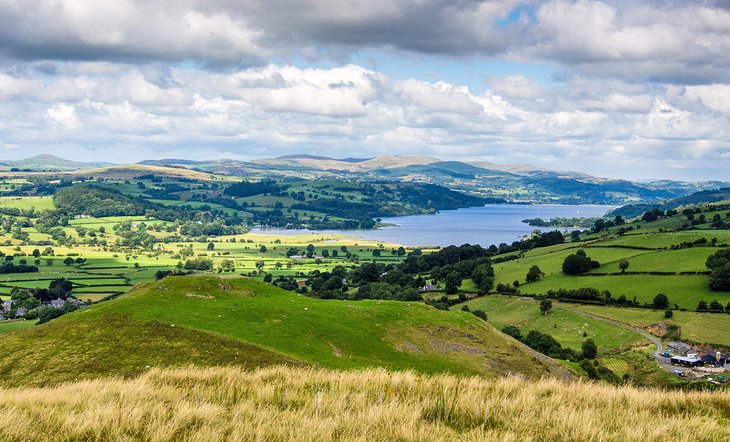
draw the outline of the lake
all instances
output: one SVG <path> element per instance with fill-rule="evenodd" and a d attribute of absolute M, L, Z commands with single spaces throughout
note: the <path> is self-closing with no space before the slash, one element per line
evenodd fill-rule
<path fill-rule="evenodd" d="M 401 217 L 383 218 L 381 222 L 395 225 L 372 230 L 328 230 L 316 231 L 308 230 L 252 229 L 252 233 L 275 233 L 285 235 L 308 233 L 317 234 L 339 234 L 399 244 L 407 246 L 437 246 L 460 245 L 466 243 L 486 245 L 503 243 L 511 243 L 539 228 L 520 222 L 524 219 L 564 217 L 601 217 L 616 206 L 583 205 L 533 205 L 511 204 L 490 204 L 485 206 L 452 210 L 444 210 L 432 215 L 418 215 Z M 540 230 L 554 230 L 554 228 L 544 227 Z"/>

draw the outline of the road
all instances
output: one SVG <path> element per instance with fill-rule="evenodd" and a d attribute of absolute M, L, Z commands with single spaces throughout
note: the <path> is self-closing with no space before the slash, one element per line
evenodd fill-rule
<path fill-rule="evenodd" d="M 678 367 L 670 364 L 670 358 L 663 357 L 663 346 L 660 340 L 654 336 L 643 330 L 619 321 L 608 318 L 587 312 L 564 306 L 555 306 L 557 308 L 569 311 L 581 315 L 612 324 L 634 332 L 642 336 L 647 339 L 655 345 L 657 349 L 653 354 L 659 365 L 667 371 L 674 374 L 677 371 L 687 371 L 688 369 L 682 367 Z"/>

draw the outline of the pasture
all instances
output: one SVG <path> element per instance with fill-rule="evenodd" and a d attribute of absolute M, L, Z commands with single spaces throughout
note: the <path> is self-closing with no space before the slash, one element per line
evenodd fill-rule
<path fill-rule="evenodd" d="M 546 294 L 549 290 L 568 289 L 577 289 L 587 287 L 595 288 L 600 291 L 609 289 L 614 299 L 624 294 L 628 300 L 636 299 L 640 304 L 650 304 L 658 293 L 662 293 L 668 296 L 671 305 L 677 304 L 679 308 L 696 309 L 700 300 L 710 301 L 717 300 L 725 305 L 730 299 L 730 292 L 714 292 L 709 289 L 709 277 L 705 275 L 631 275 L 633 274 L 602 276 L 571 276 L 559 274 L 520 287 L 523 293 L 540 294 Z"/>
<path fill-rule="evenodd" d="M 590 248 L 571 243 L 572 247 L 566 245 L 550 248 L 550 251 L 538 253 L 539 249 L 535 249 L 527 253 L 520 259 L 494 264 L 495 280 L 498 283 L 510 284 L 514 281 L 524 282 L 527 272 L 531 266 L 536 265 L 545 273 L 545 278 L 548 279 L 553 276 L 562 275 L 562 263 L 568 255 L 573 254 L 580 248 L 584 249 L 590 258 L 598 261 L 602 264 L 614 262 L 626 257 L 630 257 L 647 253 L 647 251 L 621 248 Z"/>
<path fill-rule="evenodd" d="M 47 196 L 36 197 L 32 196 L 25 196 L 21 197 L 17 196 L 11 196 L 7 197 L 0 197 L 0 208 L 12 208 L 24 210 L 29 210 L 33 207 L 36 211 L 51 210 L 55 209 L 52 198 Z"/>
<path fill-rule="evenodd" d="M 584 305 L 570 305 L 574 309 L 584 311 L 597 315 L 613 319 L 642 328 L 654 324 L 665 322 L 669 324 L 675 324 L 680 327 L 681 339 L 699 343 L 706 343 L 730 348 L 730 315 L 719 313 L 704 313 L 688 311 L 674 311 L 672 319 L 665 319 L 663 311 L 643 309 L 625 308 Z"/>
<path fill-rule="evenodd" d="M 33 320 L 7 320 L 3 321 L 0 321 L 0 335 L 12 332 L 29 328 L 34 326 L 37 321 Z"/>
<path fill-rule="evenodd" d="M 683 243 L 692 242 L 703 239 L 709 241 L 713 238 L 717 238 L 720 243 L 730 241 L 730 231 L 714 230 L 693 230 L 693 231 L 638 233 L 634 232 L 620 236 L 607 239 L 598 243 L 603 246 L 623 246 L 653 248 L 655 249 L 666 248 Z"/>
<path fill-rule="evenodd" d="M 705 264 L 708 257 L 718 250 L 714 248 L 704 247 L 696 247 L 686 249 L 657 251 L 639 254 L 627 258 L 629 265 L 627 272 L 707 272 L 708 270 Z M 592 271 L 594 273 L 618 273 L 621 271 L 616 260 L 601 266 L 601 267 Z M 592 248 L 587 250 L 592 251 Z"/>
<path fill-rule="evenodd" d="M 553 336 L 564 346 L 580 352 L 582 343 L 587 339 L 592 338 L 602 352 L 627 346 L 644 341 L 641 336 L 618 326 L 568 311 L 556 308 L 546 314 L 542 314 L 539 309 L 539 302 L 531 299 L 498 295 L 490 295 L 465 302 L 471 310 L 480 309 L 486 312 L 490 323 L 500 330 L 507 325 L 517 326 L 525 336 L 531 329 Z"/>

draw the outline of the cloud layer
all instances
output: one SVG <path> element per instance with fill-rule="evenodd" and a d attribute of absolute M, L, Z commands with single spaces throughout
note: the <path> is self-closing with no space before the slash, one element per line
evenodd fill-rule
<path fill-rule="evenodd" d="M 8 159 L 42 151 L 81 158 L 91 149 L 103 160 L 130 161 L 163 156 L 205 157 L 262 156 L 302 152 L 347 156 L 423 153 L 453 158 L 485 158 L 499 162 L 530 162 L 550 167 L 571 168 L 608 176 L 703 178 L 726 178 L 730 157 L 730 11 L 713 2 L 644 2 L 566 1 L 537 2 L 448 0 L 392 1 L 202 1 L 0 0 L 0 142 Z M 389 75 L 377 68 L 379 56 L 414 58 L 437 76 Z M 547 65 L 555 72 L 548 82 L 529 73 L 507 74 L 489 72 L 489 62 L 510 66 Z M 477 67 L 482 86 L 461 84 L 460 70 Z M 357 56 L 365 50 L 375 63 L 365 63 Z"/>

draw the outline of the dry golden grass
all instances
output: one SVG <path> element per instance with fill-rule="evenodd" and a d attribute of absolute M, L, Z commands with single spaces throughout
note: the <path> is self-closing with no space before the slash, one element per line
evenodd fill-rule
<path fill-rule="evenodd" d="M 0 441 L 48 440 L 199 441 L 232 440 L 297 440 L 316 441 L 339 440 L 474 440 L 667 441 L 709 441 L 730 440 L 730 393 L 670 392 L 547 380 L 532 383 L 516 377 L 490 381 L 475 377 L 429 376 L 406 372 L 389 372 L 379 369 L 343 372 L 303 368 L 276 367 L 247 371 L 234 368 L 194 368 L 171 370 L 153 369 L 136 379 L 88 381 L 41 389 L 13 389 L 0 391 Z"/>

